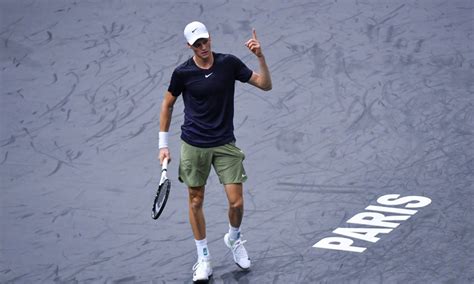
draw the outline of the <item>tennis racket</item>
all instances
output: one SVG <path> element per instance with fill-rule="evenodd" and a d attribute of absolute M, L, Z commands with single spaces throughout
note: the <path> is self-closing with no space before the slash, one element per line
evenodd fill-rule
<path fill-rule="evenodd" d="M 167 158 L 163 160 L 160 182 L 154 199 L 152 210 L 152 218 L 157 220 L 163 211 L 167 201 L 169 194 L 171 186 L 171 182 L 170 181 L 167 177 L 167 170 L 168 160 Z"/>

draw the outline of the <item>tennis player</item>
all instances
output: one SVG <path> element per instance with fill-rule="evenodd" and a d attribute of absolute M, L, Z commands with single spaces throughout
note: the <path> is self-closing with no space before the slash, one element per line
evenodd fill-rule
<path fill-rule="evenodd" d="M 235 263 L 243 270 L 249 269 L 251 265 L 240 231 L 244 210 L 243 189 L 242 183 L 246 181 L 247 176 L 243 166 L 244 154 L 235 144 L 236 139 L 233 132 L 234 102 L 235 80 L 247 83 L 265 91 L 271 90 L 272 86 L 271 77 L 259 42 L 254 29 L 252 36 L 244 45 L 256 56 L 259 63 L 259 73 L 252 71 L 237 56 L 213 52 L 211 46 L 211 38 L 205 24 L 195 21 L 188 24 L 183 31 L 189 48 L 193 51 L 193 56 L 177 67 L 172 74 L 168 90 L 165 94 L 160 113 L 159 156 L 161 164 L 165 158 L 171 159 L 168 143 L 168 133 L 171 121 L 173 107 L 178 97 L 182 94 L 184 105 L 184 122 L 181 128 L 181 138 L 182 142 L 179 169 L 179 180 L 187 185 L 189 194 L 189 218 L 197 249 L 198 259 L 193 268 L 193 281 L 206 280 L 212 275 L 211 255 L 207 244 L 205 219 L 203 211 L 203 203 L 205 192 L 205 187 L 211 168 L 215 169 L 220 181 L 224 186 L 229 205 L 228 215 L 229 221 L 229 230 L 224 237 L 225 244 L 232 252 Z"/>

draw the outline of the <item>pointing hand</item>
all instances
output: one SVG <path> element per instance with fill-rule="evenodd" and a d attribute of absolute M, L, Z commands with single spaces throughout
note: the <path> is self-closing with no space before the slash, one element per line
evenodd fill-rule
<path fill-rule="evenodd" d="M 257 38 L 255 29 L 253 29 L 252 32 L 252 38 L 248 40 L 245 44 L 249 50 L 253 53 L 258 57 L 262 57 L 263 55 L 261 48 L 261 46 Z"/>

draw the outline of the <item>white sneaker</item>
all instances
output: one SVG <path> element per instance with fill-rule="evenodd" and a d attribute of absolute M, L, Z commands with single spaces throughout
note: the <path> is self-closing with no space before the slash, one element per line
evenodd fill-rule
<path fill-rule="evenodd" d="M 209 280 L 213 273 L 210 260 L 206 260 L 202 259 L 195 263 L 193 267 L 193 281 L 198 281 Z"/>
<path fill-rule="evenodd" d="M 237 241 L 231 241 L 227 232 L 224 237 L 224 241 L 227 247 L 231 249 L 233 256 L 235 262 L 241 269 L 246 270 L 250 268 L 251 262 L 249 258 L 246 250 L 243 244 L 246 243 L 246 240 L 242 241 L 240 237 Z"/>

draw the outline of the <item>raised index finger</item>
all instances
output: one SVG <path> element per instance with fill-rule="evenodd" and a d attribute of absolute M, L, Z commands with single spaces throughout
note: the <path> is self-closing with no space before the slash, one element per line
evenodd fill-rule
<path fill-rule="evenodd" d="M 252 38 L 256 40 L 257 40 L 256 31 L 254 27 L 252 30 Z"/>

